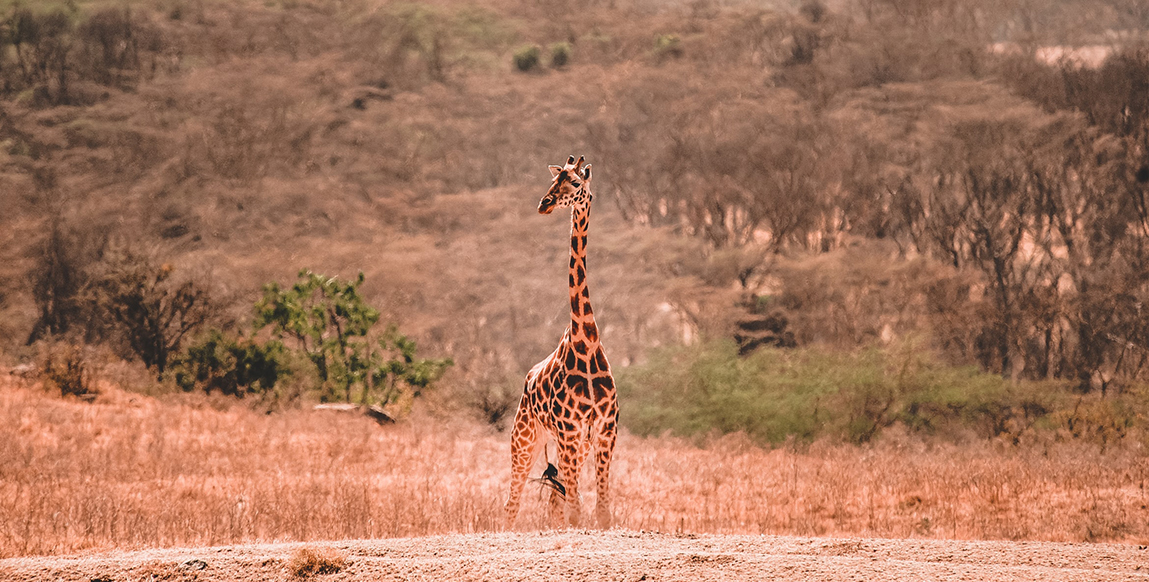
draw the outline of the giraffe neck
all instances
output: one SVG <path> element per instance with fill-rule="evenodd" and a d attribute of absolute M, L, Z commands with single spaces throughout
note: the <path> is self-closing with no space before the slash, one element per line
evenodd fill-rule
<path fill-rule="evenodd" d="M 570 257 L 569 292 L 571 307 L 570 341 L 575 342 L 583 342 L 587 347 L 599 344 L 599 334 L 590 303 L 586 277 L 586 248 L 590 209 L 590 199 L 585 203 L 572 207 L 571 249 Z"/>

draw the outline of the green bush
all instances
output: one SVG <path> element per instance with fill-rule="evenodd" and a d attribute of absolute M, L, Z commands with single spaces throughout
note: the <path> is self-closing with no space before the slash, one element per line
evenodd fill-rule
<path fill-rule="evenodd" d="M 555 43 L 550 46 L 551 62 L 551 66 L 555 68 L 561 68 L 568 64 L 570 60 L 572 51 L 572 46 L 566 42 Z"/>
<path fill-rule="evenodd" d="M 376 343 L 376 349 L 370 353 L 367 363 L 371 370 L 371 385 L 375 390 L 377 401 L 382 404 L 393 404 L 405 397 L 413 398 L 418 396 L 444 373 L 454 362 L 450 359 L 416 359 L 415 355 L 417 347 L 415 343 L 399 332 L 395 326 L 391 326 L 383 336 Z M 367 402 L 366 386 L 363 401 Z"/>
<path fill-rule="evenodd" d="M 265 286 L 263 298 L 256 303 L 253 329 L 257 331 L 270 326 L 276 338 L 288 337 L 314 366 L 325 391 L 324 400 L 342 399 L 350 401 L 352 387 L 362 385 L 370 374 L 365 337 L 370 329 L 378 322 L 380 312 L 366 303 L 358 290 L 364 279 L 361 272 L 355 282 L 345 282 L 335 277 L 327 277 L 304 269 L 299 274 L 299 281 L 286 290 L 274 282 Z"/>
<path fill-rule="evenodd" d="M 731 341 L 662 351 L 646 364 L 619 371 L 618 379 L 624 423 L 635 433 L 649 435 L 668 431 L 683 436 L 699 436 L 714 431 L 723 433 L 744 432 L 760 442 L 779 443 L 792 436 L 808 441 L 825 435 L 853 442 L 866 442 L 897 421 L 913 430 L 932 432 L 948 426 L 969 427 L 987 436 L 1005 435 L 1015 439 L 1056 407 L 1055 396 L 1037 386 L 1014 387 L 998 376 L 982 373 L 971 367 L 957 368 L 940 364 L 924 353 L 911 350 L 896 353 L 875 349 L 846 353 L 807 349 L 762 349 L 742 358 Z"/>
<path fill-rule="evenodd" d="M 232 337 L 217 329 L 212 329 L 190 345 L 175 361 L 170 374 L 178 386 L 187 392 L 197 388 L 207 392 L 217 390 L 226 395 L 243 397 L 248 394 L 259 394 L 273 389 L 288 372 L 285 362 L 286 351 L 282 343 L 274 340 L 261 345 L 251 339 L 240 339 Z"/>
<path fill-rule="evenodd" d="M 520 48 L 514 53 L 513 58 L 514 65 L 519 71 L 526 72 L 533 70 L 539 65 L 540 57 L 540 50 L 537 46 L 529 45 Z"/>
<path fill-rule="evenodd" d="M 669 34 L 660 34 L 655 37 L 654 48 L 655 55 L 660 59 L 671 58 L 677 58 L 682 56 L 683 51 L 680 39 L 677 35 Z"/>
<path fill-rule="evenodd" d="M 296 348 L 313 364 L 321 384 L 320 398 L 325 401 L 358 399 L 362 404 L 393 404 L 405 399 L 405 405 L 440 377 L 453 362 L 449 359 L 416 359 L 416 345 L 392 326 L 380 336 L 368 337 L 380 316 L 379 311 L 368 304 L 358 290 L 365 278 L 361 272 L 353 283 L 317 274 L 305 269 L 299 273 L 299 281 L 286 290 L 274 282 L 265 286 L 263 298 L 256 303 L 255 331 L 270 327 L 275 338 L 289 338 Z"/>

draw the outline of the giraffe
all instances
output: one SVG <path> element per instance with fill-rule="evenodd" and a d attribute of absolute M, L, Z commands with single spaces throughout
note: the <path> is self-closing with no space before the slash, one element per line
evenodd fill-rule
<path fill-rule="evenodd" d="M 557 441 L 560 487 L 553 487 L 550 498 L 551 525 L 562 525 L 564 499 L 567 522 L 578 527 L 581 512 L 578 483 L 584 460 L 593 449 L 596 469 L 597 500 L 595 512 L 598 528 L 609 528 L 612 518 L 609 506 L 609 470 L 617 434 L 618 406 L 614 380 L 602 346 L 589 298 L 586 277 L 586 243 L 591 201 L 591 166 L 580 156 L 577 161 L 571 155 L 565 166 L 549 166 L 554 181 L 538 205 L 539 214 L 550 214 L 556 208 L 570 207 L 572 220 L 569 283 L 571 319 L 556 350 L 528 372 L 511 435 L 512 472 L 510 494 L 505 507 L 508 528 L 513 526 L 520 506 L 520 497 L 529 470 L 550 439 Z"/>

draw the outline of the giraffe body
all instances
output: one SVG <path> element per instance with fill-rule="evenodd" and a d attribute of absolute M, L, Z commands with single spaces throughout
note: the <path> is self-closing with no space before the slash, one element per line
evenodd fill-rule
<path fill-rule="evenodd" d="M 539 205 L 540 214 L 550 214 L 555 207 L 570 207 L 572 220 L 569 286 L 571 321 L 555 351 L 531 369 L 527 376 L 511 435 L 512 473 L 510 495 L 505 507 L 508 527 L 512 526 L 519 510 L 521 495 L 529 470 L 550 439 L 558 444 L 558 475 L 566 494 L 553 489 L 550 499 L 551 525 L 562 525 L 565 507 L 566 522 L 578 526 L 580 519 L 579 480 L 584 462 L 593 452 L 596 471 L 597 502 L 596 519 L 598 527 L 609 527 L 612 518 L 609 506 L 609 470 L 617 434 L 618 405 L 613 377 L 601 343 L 587 288 L 585 252 L 591 200 L 589 167 L 581 157 L 576 161 L 572 155 L 565 166 L 551 166 L 554 181 Z"/>

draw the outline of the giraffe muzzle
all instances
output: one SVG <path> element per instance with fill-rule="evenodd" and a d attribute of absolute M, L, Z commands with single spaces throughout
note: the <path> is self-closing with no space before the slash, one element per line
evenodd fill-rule
<path fill-rule="evenodd" d="M 542 199 L 539 204 L 538 209 L 539 214 L 550 214 L 556 206 L 556 201 L 552 196 L 547 196 Z"/>

